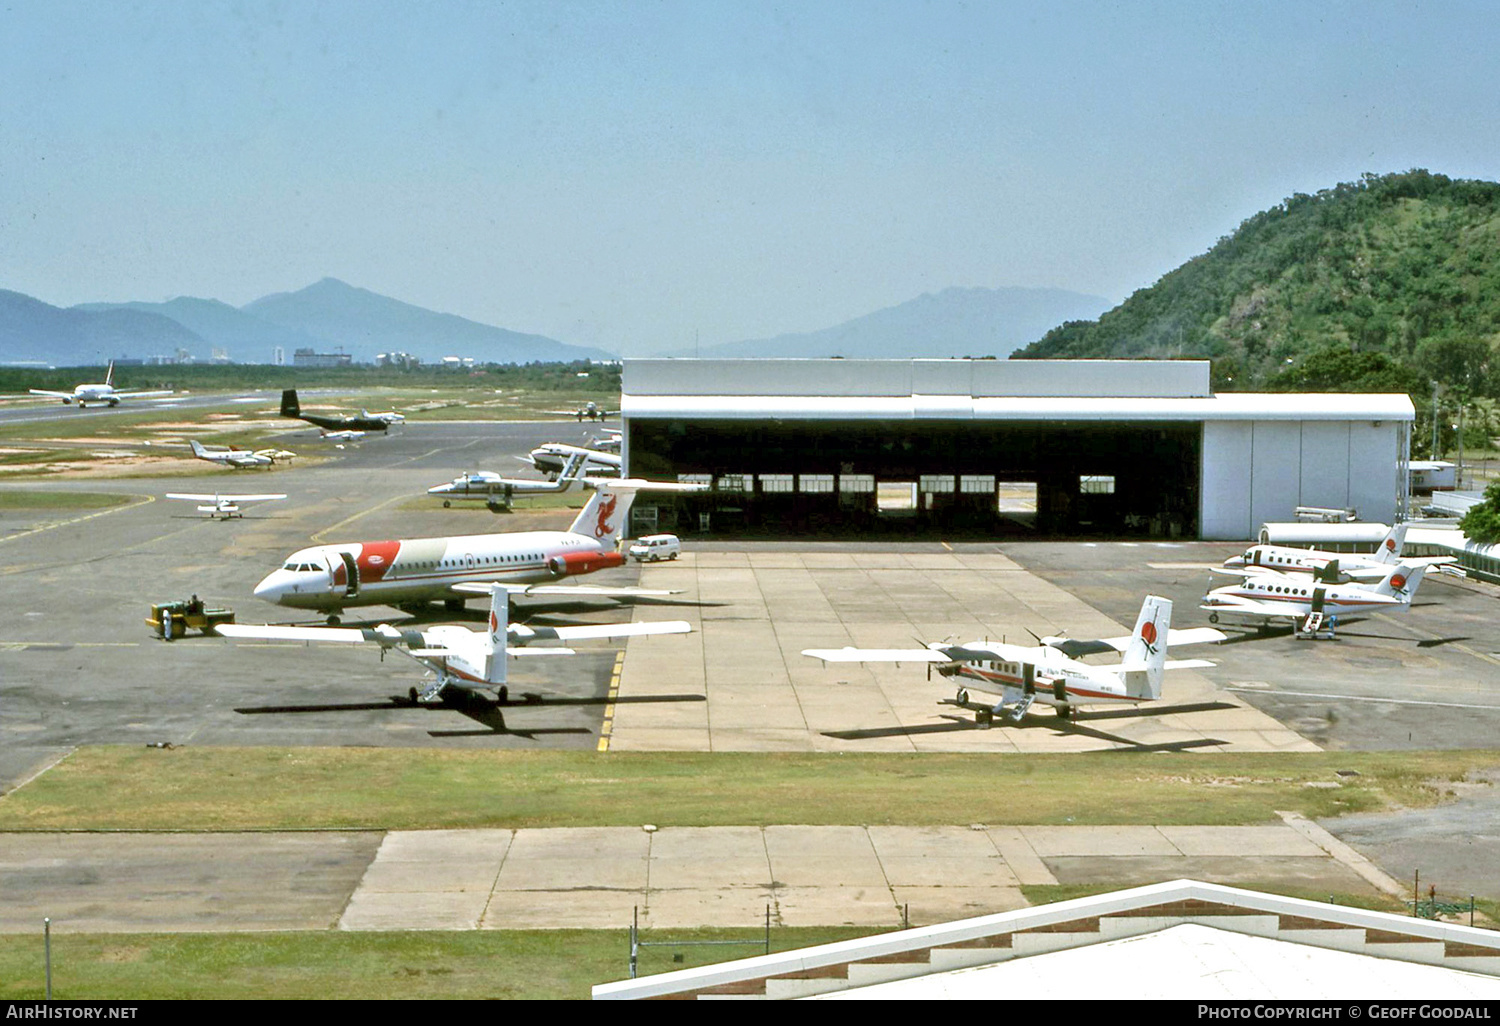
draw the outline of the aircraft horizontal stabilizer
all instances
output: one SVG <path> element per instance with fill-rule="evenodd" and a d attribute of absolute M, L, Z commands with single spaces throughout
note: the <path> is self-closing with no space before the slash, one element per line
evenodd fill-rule
<path fill-rule="evenodd" d="M 509 647 L 508 654 L 513 657 L 548 656 L 563 656 L 576 654 L 575 650 L 568 648 L 518 647 Z"/>
<path fill-rule="evenodd" d="M 639 596 L 664 596 L 680 594 L 682 590 L 649 589 L 630 587 L 579 586 L 559 585 L 531 585 L 503 583 L 461 582 L 453 585 L 453 591 L 467 594 L 490 595 L 493 590 L 500 589 L 508 592 L 512 595 L 539 596 L 634 597 Z"/>
<path fill-rule="evenodd" d="M 548 629 L 547 634 L 553 634 L 559 640 L 568 641 L 663 634 L 691 633 L 692 626 L 687 621 L 655 621 L 637 623 L 619 624 L 567 626 Z"/>
<path fill-rule="evenodd" d="M 378 639 L 374 632 L 358 628 L 312 627 L 265 625 L 224 624 L 215 629 L 220 635 L 226 637 L 265 640 L 282 640 L 348 643 L 360 643 Z"/>

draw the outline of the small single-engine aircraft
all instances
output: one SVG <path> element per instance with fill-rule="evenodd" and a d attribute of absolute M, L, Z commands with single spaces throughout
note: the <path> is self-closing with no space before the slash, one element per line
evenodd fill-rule
<path fill-rule="evenodd" d="M 1261 544 L 1250 547 L 1242 556 L 1232 557 L 1224 563 L 1225 568 L 1250 570 L 1265 569 L 1286 573 L 1312 573 L 1325 570 L 1331 563 L 1336 563 L 1341 574 L 1355 581 L 1376 582 L 1386 576 L 1392 566 L 1402 563 L 1412 566 L 1422 565 L 1446 573 L 1464 576 L 1451 557 L 1404 557 L 1403 551 L 1408 524 L 1395 524 L 1380 543 L 1375 553 L 1369 555 L 1344 553 Z"/>
<path fill-rule="evenodd" d="M 589 441 L 588 448 L 609 453 L 619 453 L 621 449 L 623 440 L 623 432 L 614 430 L 605 430 L 602 435 L 595 436 Z"/>
<path fill-rule="evenodd" d="M 142 391 L 117 391 L 112 384 L 113 362 L 110 360 L 104 383 L 78 384 L 72 392 L 64 392 L 30 388 L 29 394 L 58 399 L 65 405 L 77 405 L 81 410 L 93 405 L 118 406 L 122 399 L 148 398 L 174 395 L 172 390 Z"/>
<path fill-rule="evenodd" d="M 217 518 L 228 519 L 235 516 L 243 517 L 243 507 L 251 504 L 286 499 L 286 494 L 255 494 L 235 495 L 225 494 L 167 493 L 166 498 L 198 502 L 197 510 Z"/>
<path fill-rule="evenodd" d="M 1210 590 L 1199 607 L 1210 612 L 1210 623 L 1218 623 L 1222 617 L 1255 622 L 1265 629 L 1274 620 L 1289 620 L 1301 635 L 1332 637 L 1339 616 L 1408 609 L 1428 567 L 1403 564 L 1389 567 L 1381 580 L 1374 584 L 1330 583 L 1322 578 L 1338 572 L 1336 561 L 1312 578 L 1305 574 L 1287 574 L 1265 569 L 1225 571 L 1243 575 L 1242 582 Z"/>
<path fill-rule="evenodd" d="M 545 494 L 560 494 L 581 490 L 587 486 L 581 472 L 583 456 L 576 456 L 566 464 L 562 473 L 556 480 L 546 480 L 507 478 L 491 471 L 470 471 L 447 483 L 427 489 L 428 495 L 443 496 L 443 507 L 448 508 L 455 499 L 482 499 L 493 513 L 509 508 L 512 499 Z"/>
<path fill-rule="evenodd" d="M 573 649 L 565 647 L 527 647 L 533 642 L 562 642 L 648 635 L 687 633 L 693 628 L 685 621 L 664 621 L 535 628 L 508 622 L 509 588 L 493 585 L 488 630 L 478 631 L 459 625 L 439 625 L 423 630 L 403 630 L 384 622 L 373 628 L 346 628 L 223 624 L 216 629 L 220 637 L 340 643 L 375 643 L 384 651 L 395 650 L 421 664 L 433 678 L 420 690 L 414 686 L 409 692 L 412 702 L 435 700 L 447 689 L 492 691 L 502 703 L 508 701 L 507 655 L 521 657 L 575 654 Z"/>
<path fill-rule="evenodd" d="M 348 431 L 363 432 L 386 432 L 391 422 L 384 419 L 385 415 L 342 416 L 305 414 L 301 411 L 296 388 L 283 390 L 280 412 L 282 417 L 302 420 L 320 427 L 326 432 L 344 432 Z"/>
<path fill-rule="evenodd" d="M 296 551 L 254 588 L 255 596 L 288 607 L 322 611 L 334 618 L 343 608 L 376 604 L 413 607 L 440 599 L 460 610 L 467 595 L 457 585 L 474 582 L 543 583 L 625 564 L 625 556 L 617 548 L 638 490 L 696 492 L 705 485 L 640 480 L 588 479 L 595 492 L 567 531 L 538 531 L 319 545 Z"/>
<path fill-rule="evenodd" d="M 1165 670 L 1215 665 L 1203 660 L 1166 660 L 1168 646 L 1223 641 L 1227 635 L 1210 627 L 1171 631 L 1171 600 L 1156 596 L 1146 596 L 1131 636 L 1091 641 L 1045 638 L 1035 647 L 980 641 L 965 644 L 931 643 L 916 649 L 807 649 L 803 654 L 826 662 L 922 662 L 936 667 L 941 676 L 958 678 L 959 687 L 954 705 L 970 709 L 969 687 L 1000 696 L 996 704 L 976 709 L 978 722 L 987 725 L 997 713 L 1019 723 L 1036 701 L 1054 707 L 1059 717 L 1067 720 L 1079 705 L 1106 702 L 1142 703 L 1159 699 Z M 1091 665 L 1075 657 L 1109 650 L 1124 653 L 1117 665 Z"/>
<path fill-rule="evenodd" d="M 580 422 L 586 419 L 593 421 L 601 421 L 607 418 L 618 414 L 619 410 L 610 410 L 600 407 L 595 401 L 589 401 L 579 407 L 571 410 L 551 410 L 543 412 L 555 415 L 574 416 Z"/>
<path fill-rule="evenodd" d="M 295 454 L 285 450 L 271 448 L 256 450 L 205 446 L 196 440 L 189 440 L 194 457 L 236 469 L 269 467 L 279 460 L 287 460 L 294 458 Z"/>
<path fill-rule="evenodd" d="M 583 469 L 585 473 L 621 474 L 623 460 L 619 453 L 590 449 L 565 443 L 549 442 L 537 447 L 526 456 L 517 458 L 531 465 L 540 471 L 555 477 L 563 474 L 570 460 L 580 455 L 584 461 Z"/>

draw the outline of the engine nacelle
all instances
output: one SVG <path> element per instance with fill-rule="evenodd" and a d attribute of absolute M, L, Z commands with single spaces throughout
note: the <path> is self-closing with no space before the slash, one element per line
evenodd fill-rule
<path fill-rule="evenodd" d="M 555 578 L 588 573 L 603 569 L 621 566 L 626 562 L 624 555 L 617 551 L 602 552 L 598 551 L 582 551 L 561 554 L 548 560 L 548 571 Z"/>

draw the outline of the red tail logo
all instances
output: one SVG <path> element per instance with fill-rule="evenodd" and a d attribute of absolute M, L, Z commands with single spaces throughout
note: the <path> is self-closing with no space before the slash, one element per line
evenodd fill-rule
<path fill-rule="evenodd" d="M 492 634 L 498 632 L 498 619 L 493 609 L 489 613 L 489 626 Z"/>
<path fill-rule="evenodd" d="M 1154 621 L 1148 621 L 1142 624 L 1140 632 L 1140 637 L 1147 647 L 1148 651 L 1154 655 L 1156 650 L 1156 645 L 1158 634 Z"/>
<path fill-rule="evenodd" d="M 599 505 L 598 516 L 594 532 L 596 538 L 603 538 L 610 534 L 611 530 L 608 521 L 613 514 L 618 502 L 618 495 L 610 494 L 608 498 L 602 500 Z"/>
<path fill-rule="evenodd" d="M 1387 538 L 1384 544 L 1387 550 L 1394 552 L 1395 548 L 1395 544 L 1394 539 Z"/>
<path fill-rule="evenodd" d="M 1398 573 L 1391 577 L 1390 582 L 1392 588 L 1397 591 L 1403 590 L 1407 582 L 1406 577 Z"/>

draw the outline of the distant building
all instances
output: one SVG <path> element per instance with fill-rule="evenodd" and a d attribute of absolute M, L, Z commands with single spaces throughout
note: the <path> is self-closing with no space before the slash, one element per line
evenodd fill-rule
<path fill-rule="evenodd" d="M 475 366 L 475 359 L 470 357 L 446 356 L 441 359 L 441 367 L 448 369 L 468 369 Z"/>
<path fill-rule="evenodd" d="M 284 348 L 280 346 L 273 347 L 273 365 L 278 366 L 285 366 L 285 353 Z"/>
<path fill-rule="evenodd" d="M 311 348 L 298 348 L 293 352 L 293 367 L 316 368 L 326 368 L 350 366 L 352 362 L 352 356 L 343 352 L 329 353 L 319 353 Z"/>
<path fill-rule="evenodd" d="M 421 359 L 415 355 L 403 352 L 379 353 L 375 359 L 376 366 L 383 367 L 397 367 L 405 369 L 417 368 L 421 363 Z"/>

